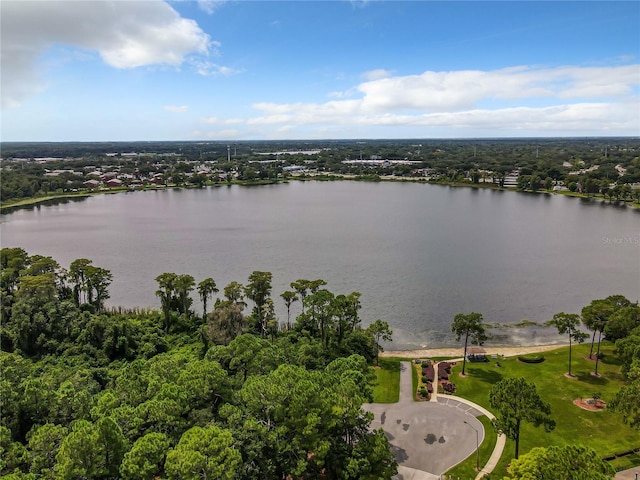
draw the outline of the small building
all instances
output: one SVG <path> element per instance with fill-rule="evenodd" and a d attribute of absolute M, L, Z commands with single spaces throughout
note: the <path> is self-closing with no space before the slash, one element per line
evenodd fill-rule
<path fill-rule="evenodd" d="M 468 348 L 467 349 L 467 360 L 471 362 L 487 362 L 488 360 L 486 352 L 484 348 L 477 346 L 473 346 Z"/>
<path fill-rule="evenodd" d="M 112 178 L 107 181 L 106 184 L 109 187 L 119 187 L 123 185 L 123 184 L 122 180 L 116 178 Z"/>

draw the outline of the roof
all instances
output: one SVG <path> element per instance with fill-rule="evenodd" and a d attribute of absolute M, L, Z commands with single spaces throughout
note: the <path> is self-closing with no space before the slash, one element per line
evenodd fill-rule
<path fill-rule="evenodd" d="M 482 355 L 486 354 L 486 350 L 484 348 L 477 346 L 467 347 L 467 354 L 470 355 Z"/>

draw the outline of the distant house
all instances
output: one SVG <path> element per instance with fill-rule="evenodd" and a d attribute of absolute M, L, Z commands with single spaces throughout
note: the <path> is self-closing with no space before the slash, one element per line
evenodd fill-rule
<path fill-rule="evenodd" d="M 119 187 L 123 185 L 123 184 L 122 180 L 116 178 L 112 178 L 107 181 L 106 184 L 109 187 Z"/>
<path fill-rule="evenodd" d="M 100 187 L 100 182 L 97 180 L 92 179 L 84 182 L 83 181 L 83 185 L 87 188 L 97 188 L 99 185 Z"/>

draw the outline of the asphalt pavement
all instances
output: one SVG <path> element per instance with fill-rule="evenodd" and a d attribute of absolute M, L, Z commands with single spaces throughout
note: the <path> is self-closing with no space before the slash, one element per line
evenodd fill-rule
<path fill-rule="evenodd" d="M 398 480 L 434 480 L 449 469 L 475 453 L 477 446 L 482 443 L 485 434 L 483 424 L 475 417 L 483 414 L 467 404 L 440 396 L 437 402 L 414 402 L 412 389 L 411 366 L 410 362 L 401 362 L 400 401 L 392 404 L 367 404 L 362 407 L 374 414 L 374 419 L 371 425 L 373 429 L 382 428 L 385 432 L 399 465 Z"/>

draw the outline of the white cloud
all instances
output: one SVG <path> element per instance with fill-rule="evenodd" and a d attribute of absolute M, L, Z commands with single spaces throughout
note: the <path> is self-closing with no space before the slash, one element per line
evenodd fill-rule
<path fill-rule="evenodd" d="M 213 14 L 220 6 L 224 4 L 228 0 L 198 0 L 198 5 L 201 10 L 209 14 Z"/>
<path fill-rule="evenodd" d="M 222 119 L 215 117 L 206 117 L 208 118 L 204 118 L 200 119 L 200 122 L 210 124 L 228 125 L 235 124 L 243 123 L 245 121 L 244 120 L 240 118 L 236 118 Z"/>
<path fill-rule="evenodd" d="M 188 110 L 188 106 L 184 105 L 178 106 L 171 105 L 167 105 L 163 107 L 165 111 L 171 112 L 174 113 L 182 113 L 187 111 Z"/>
<path fill-rule="evenodd" d="M 374 70 L 369 71 L 362 73 L 362 77 L 369 81 L 376 80 L 389 77 L 393 74 L 393 72 L 388 70 L 382 69 L 376 69 Z"/>
<path fill-rule="evenodd" d="M 237 74 L 242 73 L 241 70 L 237 70 L 232 68 L 220 65 L 201 58 L 193 58 L 189 61 L 194 67 L 196 69 L 197 73 L 203 76 L 229 76 Z"/>
<path fill-rule="evenodd" d="M 167 3 L 159 1 L 55 1 L 10 0 L 0 2 L 1 30 L 2 108 L 16 106 L 24 100 L 42 90 L 45 84 L 36 64 L 40 55 L 54 45 L 67 45 L 84 50 L 97 51 L 105 63 L 114 68 L 126 69 L 155 64 L 179 66 L 189 54 L 207 55 L 211 47 L 215 47 L 210 38 L 193 20 L 183 18 Z"/>
<path fill-rule="evenodd" d="M 294 103 L 284 104 L 263 102 L 252 105 L 260 114 L 247 120 L 247 124 L 275 129 L 279 126 L 304 125 L 319 129 L 329 126 L 408 127 L 420 127 L 450 129 L 460 132 L 479 131 L 494 132 L 496 136 L 503 132 L 532 132 L 552 134 L 593 132 L 633 135 L 640 131 L 639 99 L 640 75 L 639 65 L 607 67 L 572 67 L 545 68 L 521 66 L 489 71 L 426 72 L 416 75 L 390 77 L 367 81 L 356 86 L 359 98 L 344 99 L 335 93 L 338 99 L 320 103 Z"/>

